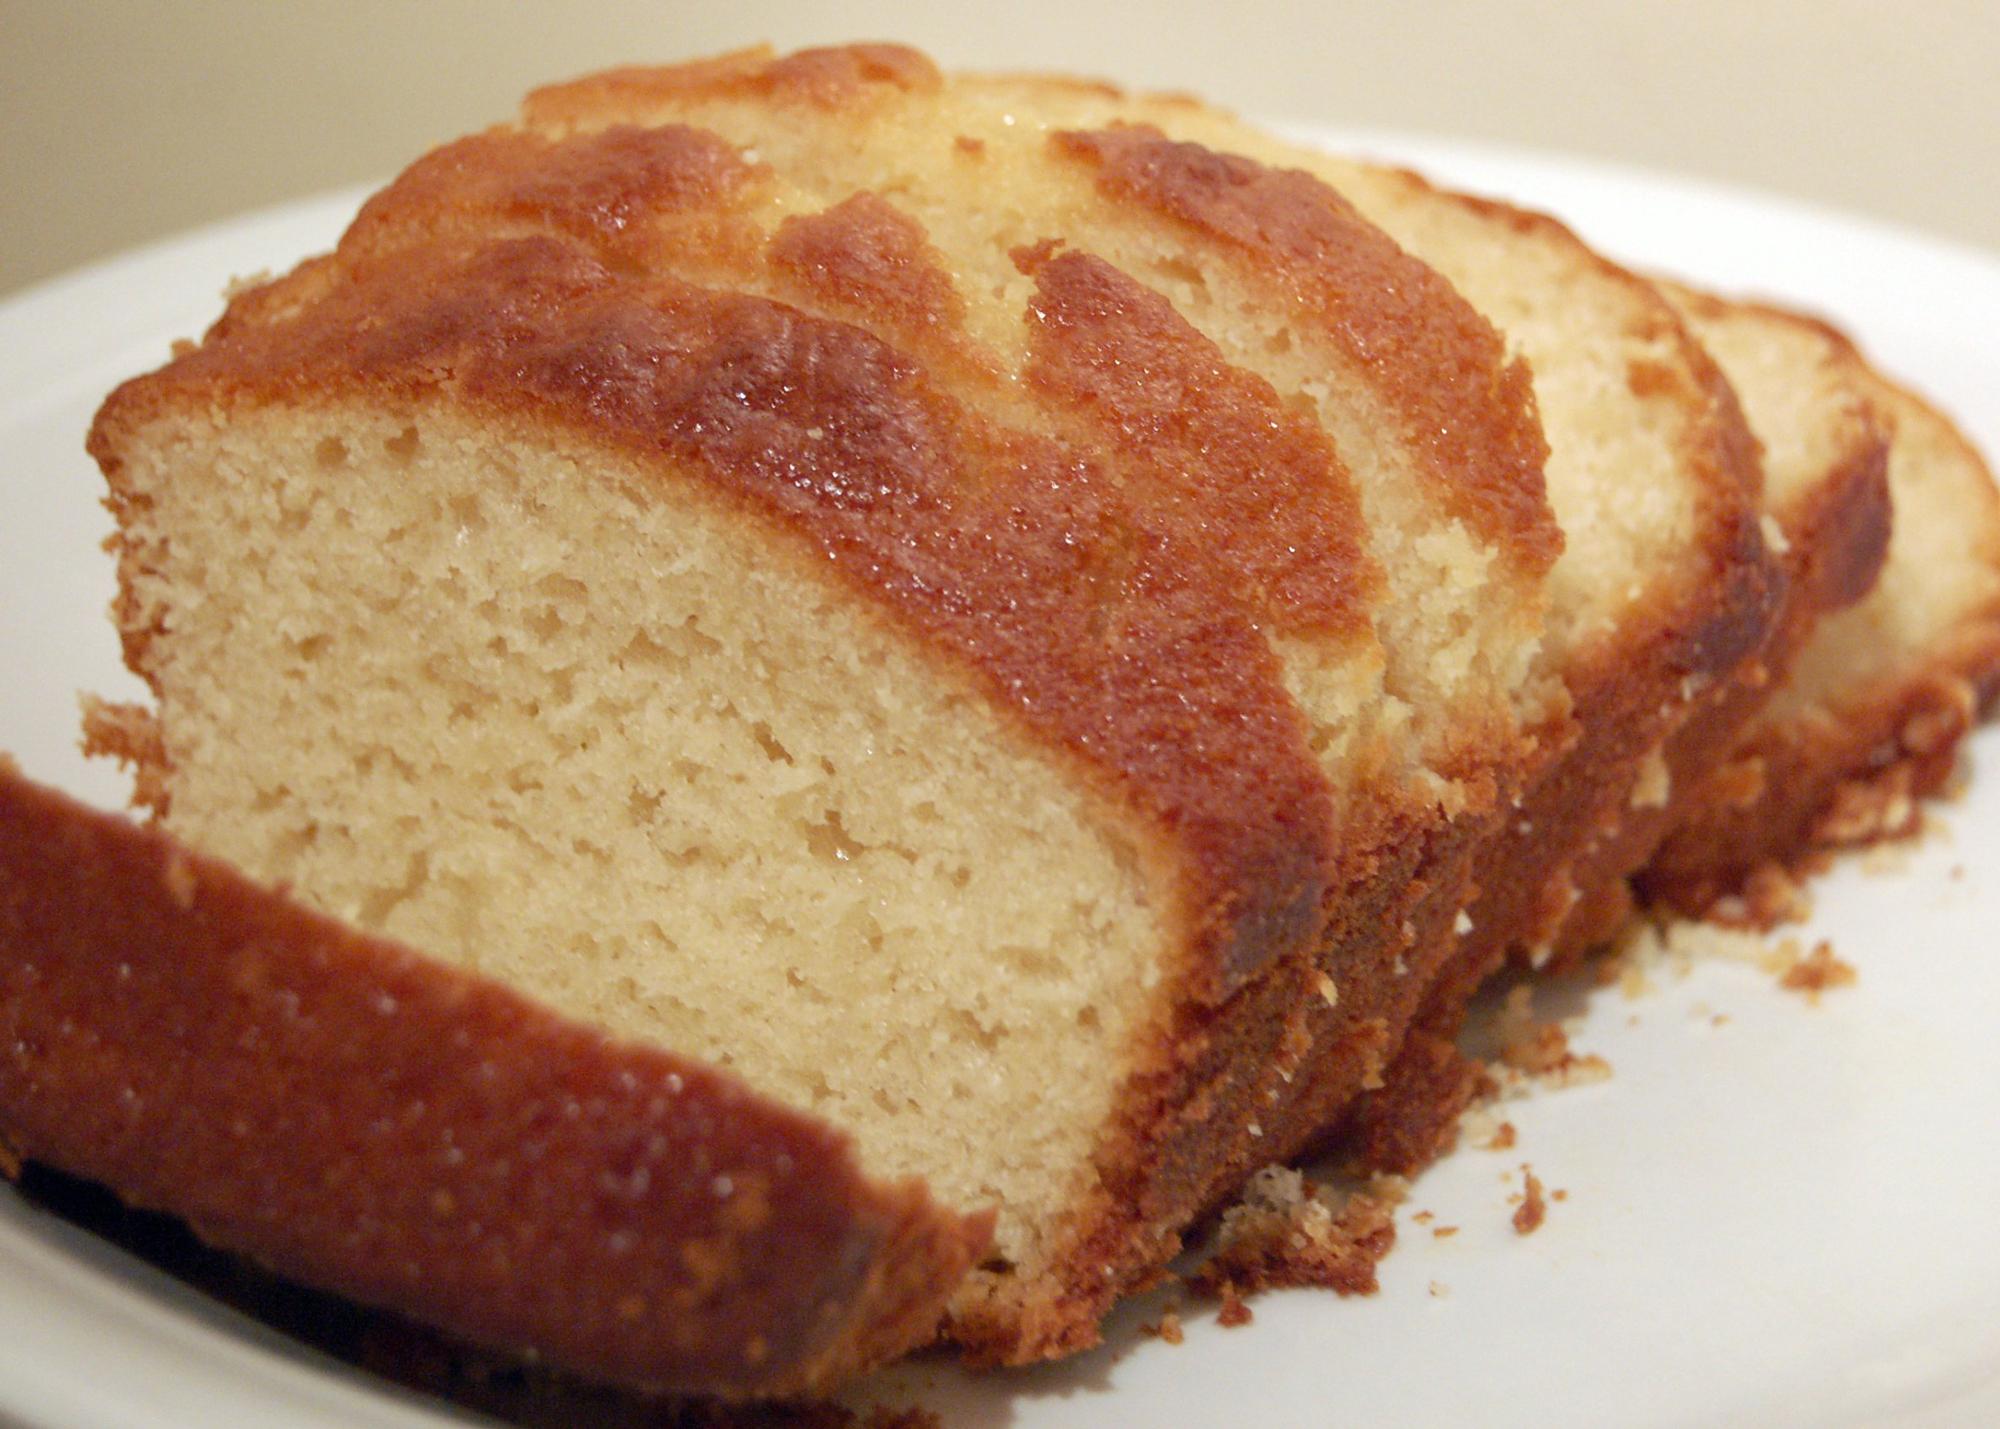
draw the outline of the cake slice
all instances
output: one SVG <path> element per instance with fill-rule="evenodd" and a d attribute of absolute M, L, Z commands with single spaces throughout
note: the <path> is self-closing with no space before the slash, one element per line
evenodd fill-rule
<path fill-rule="evenodd" d="M 1740 892 L 1751 875 L 1770 865 L 1794 867 L 1813 852 L 1907 833 L 1916 827 L 1918 799 L 1941 788 L 1951 774 L 1961 738 L 2000 690 L 2000 496 L 1981 456 L 1943 413 L 1873 371 L 1848 342 L 1823 324 L 1765 309 L 1750 309 L 1750 321 L 1817 333 L 1853 390 L 1864 396 L 1891 432 L 1886 476 L 1894 510 L 1886 562 L 1871 594 L 1816 624 L 1767 704 L 1678 813 L 1677 825 L 1643 874 L 1645 894 L 1695 914 L 1707 911 L 1719 897 Z"/>
<path fill-rule="evenodd" d="M 1884 560 L 1891 518 L 1887 480 L 1885 418 L 1855 378 L 1853 354 L 1838 334 L 1773 309 L 1727 303 L 1675 284 L 1660 287 L 1729 376 L 1764 447 L 1766 475 L 1762 516 L 1784 578 L 1772 632 L 1754 662 L 1702 692 L 1697 711 L 1659 751 L 1655 797 L 1634 801 L 1579 875 L 1579 900 L 1548 951 L 1565 964 L 1609 942 L 1623 926 L 1634 908 L 1634 879 L 1712 775 L 1736 737 L 1782 681 L 1820 618 L 1851 605 L 1873 587 Z"/>
<path fill-rule="evenodd" d="M 140 790 L 169 836 L 367 937 L 496 984 L 626 1050 L 690 1059 L 853 1138 L 854 1177 L 881 1196 L 921 1178 L 936 1204 L 993 1221 L 984 1260 L 956 1286 L 936 1256 L 896 1327 L 948 1292 L 948 1331 L 984 1359 L 1023 1360 L 1082 1348 L 1117 1295 L 1159 1273 L 1189 1221 L 1240 1173 L 1307 1052 L 1380 1065 L 1419 919 L 1452 919 L 1467 856 L 1521 786 L 1556 693 L 1534 670 L 1556 530 L 1528 373 L 1454 289 L 1309 176 L 1117 126 L 1102 90 L 950 84 L 911 51 L 866 47 L 607 75 L 535 96 L 522 121 L 440 149 L 367 204 L 336 252 L 238 296 L 200 346 L 113 394 L 91 432 L 118 524 L 120 634 L 157 707 L 99 713 L 97 743 L 138 763 Z M 298 1146 L 281 1119 L 244 1119 L 246 1157 L 301 1156 L 301 1176 L 346 1177 L 354 1125 Z M 342 1281 L 478 1338 L 484 1323 L 368 1264 Z M 703 1377 L 667 1337 L 629 1377 L 714 1392 L 764 1392 L 762 1381 Z M 278 1077 L 313 1050 L 265 1028 L 239 1077 Z M 31 1076 L 0 1082 L 0 1132 L 30 1121 Z M 13 897 L 62 906 L 61 872 L 41 865 Z M 1348 1020 L 1321 1046 L 1307 1018 L 1337 1001 Z M 537 1201 L 514 1224 L 534 1240 L 560 1208 Z M 325 1262 L 287 1251 L 278 1267 L 310 1276 Z M 85 1039 L 120 1034 L 77 1007 Z M 898 1337 L 848 1332 L 875 1354 Z"/>

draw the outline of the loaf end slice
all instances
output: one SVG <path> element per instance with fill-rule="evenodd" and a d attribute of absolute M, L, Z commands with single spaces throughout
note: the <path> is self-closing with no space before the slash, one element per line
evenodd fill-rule
<path fill-rule="evenodd" d="M 669 1391 L 729 1397 L 811 1395 L 933 1336 L 948 1295 L 986 1245 L 991 1218 L 942 1211 L 919 1185 L 864 1176 L 847 1136 L 687 1057 L 609 1037 L 494 983 L 329 919 L 158 832 L 87 808 L 0 766 L 0 1127 L 18 1153 L 113 1185 L 131 1204 L 174 1211 L 210 1243 L 369 1304 L 397 1308 L 506 1354 L 547 1356 L 595 1375 Z"/>

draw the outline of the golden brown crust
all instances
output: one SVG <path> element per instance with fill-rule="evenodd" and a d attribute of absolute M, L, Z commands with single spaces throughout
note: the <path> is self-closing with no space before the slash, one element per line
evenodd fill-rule
<path fill-rule="evenodd" d="M 897 341 L 936 367 L 962 365 L 981 377 L 997 377 L 997 364 L 964 334 L 966 304 L 920 224 L 878 196 L 863 191 L 818 214 L 790 216 L 780 226 L 769 248 L 768 261 L 788 293 L 812 302 L 828 313 L 894 333 Z"/>
<path fill-rule="evenodd" d="M 0 1123 L 22 1154 L 110 1184 L 132 1203 L 173 1208 L 213 1243 L 367 1302 L 401 1309 L 497 1349 L 543 1351 L 592 1374 L 683 1391 L 735 1396 L 815 1392 L 931 1336 L 948 1290 L 984 1246 L 990 1217 L 960 1219 L 933 1206 L 917 1184 L 881 1185 L 860 1176 L 845 1135 L 757 1096 L 713 1069 L 665 1051 L 616 1043 L 483 980 L 346 929 L 152 833 L 0 770 Z"/>
<path fill-rule="evenodd" d="M 801 104 L 832 111 L 857 102 L 878 86 L 917 92 L 938 88 L 943 79 L 932 62 L 918 51 L 895 44 L 859 44 L 799 51 L 779 58 L 765 45 L 706 60 L 666 67 L 639 66 L 610 70 L 533 91 L 524 103 L 524 116 L 537 127 L 561 127 L 605 112 L 623 113 L 638 105 L 670 99 L 727 97 L 778 104 Z"/>
<path fill-rule="evenodd" d="M 1259 612 L 1268 612 L 1280 632 L 1345 636 L 1366 630 L 1382 578 L 1365 549 L 1365 528 L 1353 483 L 1322 428 L 1286 406 L 1267 382 L 1233 366 L 1162 297 L 1093 255 L 1074 252 L 1050 256 L 1045 248 L 1016 254 L 1018 264 L 1037 281 L 1029 312 L 1032 355 L 1026 376 L 1036 391 L 1080 417 L 1121 461 L 1125 480 L 1143 485 L 1154 501 L 1184 505 L 1189 520 L 1230 536 L 1226 564 Z"/>
<path fill-rule="evenodd" d="M 1957 643 L 1899 672 L 1895 679 L 1842 703 L 1836 721 L 1773 721 L 1733 748 L 1709 781 L 1710 798 L 1663 845 L 1640 879 L 1645 896 L 1693 915 L 1707 914 L 1721 898 L 1736 893 L 1765 868 L 1802 868 L 1819 852 L 1907 835 L 1917 828 L 1917 801 L 1942 790 L 1955 770 L 1959 743 L 2000 694 L 2000 611 L 1988 622 L 1968 629 Z"/>
<path fill-rule="evenodd" d="M 1562 534 L 1547 506 L 1542 467 L 1547 454 L 1525 363 L 1507 361 L 1499 335 L 1435 271 L 1406 254 L 1329 187 L 1301 171 L 1272 169 L 1245 158 L 1171 140 L 1150 126 L 1137 125 L 1093 132 L 1058 132 L 1050 137 L 1056 151 L 1093 166 L 1100 189 L 1114 199 L 1140 204 L 1233 253 L 1247 276 L 1280 292 L 1349 360 L 1370 371 L 1395 412 L 1425 475 L 1451 509 L 1525 571 L 1545 572 L 1562 549 Z"/>

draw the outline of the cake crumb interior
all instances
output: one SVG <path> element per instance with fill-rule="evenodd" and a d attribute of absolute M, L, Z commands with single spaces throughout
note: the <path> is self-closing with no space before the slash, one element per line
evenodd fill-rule
<path fill-rule="evenodd" d="M 499 979 L 609 1032 L 713 1060 L 760 1090 L 852 1130 L 869 1172 L 924 1177 L 946 1205 L 1001 1207 L 997 1253 L 1030 1261 L 1078 1189 L 1165 956 L 1171 900 L 1139 851 L 1144 835 L 1029 746 L 982 697 L 752 517 L 708 500 L 701 488 L 580 447 L 517 441 L 449 409 L 406 415 L 335 407 L 233 414 L 226 426 L 164 421 L 133 445 L 127 475 L 151 506 L 133 526 L 137 597 L 172 629 L 152 650 L 172 786 L 169 831 L 340 918 Z"/>

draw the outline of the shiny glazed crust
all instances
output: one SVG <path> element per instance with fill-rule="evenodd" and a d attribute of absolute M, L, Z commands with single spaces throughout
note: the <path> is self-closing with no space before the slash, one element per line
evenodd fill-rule
<path fill-rule="evenodd" d="M 948 1291 L 985 1246 L 988 1217 L 961 1218 L 933 1205 L 919 1184 L 875 1184 L 859 1174 L 843 1133 L 751 1093 L 729 1077 L 665 1051 L 614 1043 L 499 986 L 350 930 L 130 822 L 88 809 L 0 767 L 0 1126 L 20 1154 L 108 1183 L 132 1204 L 175 1211 L 211 1243 L 364 1302 L 403 1310 L 491 1348 L 544 1354 L 589 1373 L 663 1389 L 730 1397 L 811 1394 L 933 1335 Z"/>

